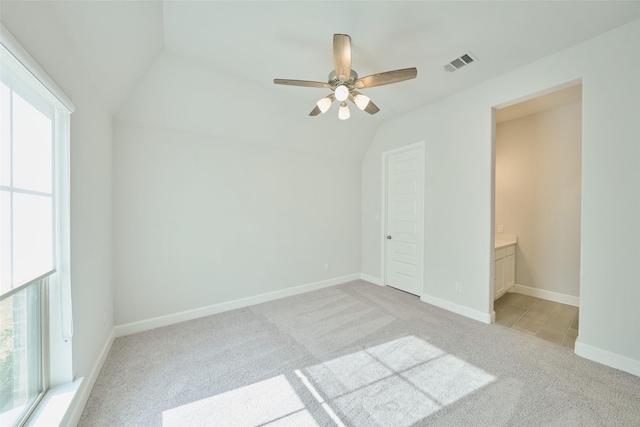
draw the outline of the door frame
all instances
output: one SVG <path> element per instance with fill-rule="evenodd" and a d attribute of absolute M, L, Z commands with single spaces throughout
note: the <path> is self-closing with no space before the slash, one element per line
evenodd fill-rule
<path fill-rule="evenodd" d="M 491 109 L 491 192 L 490 203 L 491 207 L 490 212 L 490 241 L 491 245 L 490 256 L 490 295 L 489 310 L 491 318 L 491 323 L 495 323 L 495 309 L 494 305 L 496 272 L 495 271 L 495 258 L 496 214 L 495 210 L 496 204 L 496 136 L 497 132 L 496 111 L 500 109 L 509 107 L 513 105 L 532 100 L 577 85 L 582 85 L 581 114 L 581 118 L 583 125 L 584 109 L 584 82 L 582 77 L 561 84 L 555 85 L 539 91 L 495 105 Z M 569 296 L 569 298 L 565 298 L 560 294 L 543 290 L 536 291 L 537 288 L 531 288 L 529 295 L 552 301 L 574 306 L 580 307 L 580 297 Z M 580 295 L 582 290 L 582 244 L 579 250 L 580 265 L 579 286 Z M 582 168 L 580 179 L 580 195 L 582 199 L 584 184 L 584 168 Z M 584 133 L 582 133 L 581 144 L 582 161 L 584 161 Z M 580 209 L 581 225 L 583 212 L 581 200 Z M 580 239 L 582 243 L 582 225 L 580 231 Z"/>
<path fill-rule="evenodd" d="M 419 148 L 423 148 L 423 156 L 422 160 L 423 168 L 423 172 L 426 168 L 426 156 L 425 149 L 426 145 L 424 140 L 381 152 L 382 171 L 381 182 L 381 215 L 380 213 L 381 223 L 380 235 L 381 249 L 380 258 L 381 272 L 380 277 L 382 286 L 387 286 L 386 242 L 387 212 L 388 205 L 387 200 L 387 164 L 388 158 L 392 155 Z M 419 277 L 419 281 L 422 285 L 421 297 L 424 292 L 424 278 L 425 264 L 424 260 L 425 246 L 425 228 L 423 224 L 421 237 L 420 242 L 422 257 L 421 262 L 422 266 Z M 425 217 L 424 213 L 426 204 L 423 200 L 423 222 L 424 224 Z M 423 185 L 423 199 L 425 196 L 425 189 Z"/>

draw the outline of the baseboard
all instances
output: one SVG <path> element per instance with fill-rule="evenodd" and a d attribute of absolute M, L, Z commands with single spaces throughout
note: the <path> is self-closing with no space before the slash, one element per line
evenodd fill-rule
<path fill-rule="evenodd" d="M 492 319 L 495 319 L 495 313 L 485 313 L 463 306 L 435 297 L 427 295 L 421 295 L 420 300 L 427 303 L 463 316 L 488 324 L 492 323 Z"/>
<path fill-rule="evenodd" d="M 109 353 L 115 337 L 115 327 L 111 332 L 101 352 L 99 357 L 90 373 L 83 379 L 79 379 L 75 381 L 82 380 L 82 383 L 72 403 L 72 406 L 60 425 L 63 426 L 77 426 L 81 417 L 92 390 L 104 364 Z"/>
<path fill-rule="evenodd" d="M 546 290 L 516 284 L 507 292 L 514 292 L 526 295 L 540 298 L 573 306 L 579 307 L 579 297 L 568 295 Z"/>
<path fill-rule="evenodd" d="M 115 326 L 115 336 L 119 337 L 128 335 L 203 317 L 270 301 L 337 285 L 360 279 L 361 275 L 359 273 L 335 278 L 262 294 L 194 309 L 140 321 Z"/>
<path fill-rule="evenodd" d="M 623 371 L 627 372 L 640 377 L 640 361 L 599 348 L 580 342 L 579 336 L 575 343 L 574 352 L 579 356 L 605 365 Z"/>
<path fill-rule="evenodd" d="M 380 278 L 375 277 L 364 273 L 360 273 L 360 279 L 380 286 L 384 286 L 383 280 Z"/>

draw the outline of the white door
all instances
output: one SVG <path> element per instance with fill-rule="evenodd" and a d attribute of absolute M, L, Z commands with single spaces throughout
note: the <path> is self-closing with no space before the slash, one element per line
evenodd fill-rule
<path fill-rule="evenodd" d="M 421 295 L 423 286 L 423 270 L 424 239 L 423 235 L 424 221 L 424 146 L 421 144 L 413 148 L 385 153 L 386 215 L 385 240 L 385 284 L 416 295 Z"/>

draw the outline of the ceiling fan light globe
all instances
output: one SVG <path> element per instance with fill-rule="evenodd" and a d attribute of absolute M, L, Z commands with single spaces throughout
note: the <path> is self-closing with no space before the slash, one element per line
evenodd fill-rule
<path fill-rule="evenodd" d="M 370 98 L 366 96 L 361 94 L 357 94 L 354 99 L 355 104 L 359 107 L 358 108 L 364 111 L 370 101 Z"/>
<path fill-rule="evenodd" d="M 343 100 L 340 107 L 338 116 L 340 120 L 346 120 L 350 118 L 350 112 L 346 103 Z"/>
<path fill-rule="evenodd" d="M 349 94 L 349 90 L 347 86 L 343 85 L 339 85 L 334 91 L 336 99 L 339 101 L 343 102 L 344 101 L 348 98 Z"/>
<path fill-rule="evenodd" d="M 321 112 L 324 113 L 330 108 L 332 104 L 332 100 L 330 98 L 326 97 L 321 99 L 317 102 L 317 105 Z"/>

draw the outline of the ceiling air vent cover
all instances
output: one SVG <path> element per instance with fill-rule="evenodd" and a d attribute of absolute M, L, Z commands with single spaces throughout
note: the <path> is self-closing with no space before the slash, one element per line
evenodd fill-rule
<path fill-rule="evenodd" d="M 461 68 L 470 63 L 477 61 L 477 59 L 474 55 L 468 52 L 457 58 L 448 63 L 449 64 L 444 65 L 444 69 L 449 72 L 453 72 Z"/>

